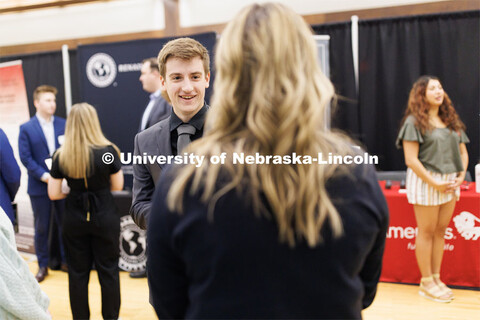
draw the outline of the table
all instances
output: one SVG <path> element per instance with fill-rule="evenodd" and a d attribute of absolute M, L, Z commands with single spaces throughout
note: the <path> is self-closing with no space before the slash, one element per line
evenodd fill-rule
<path fill-rule="evenodd" d="M 446 284 L 457 286 L 480 287 L 480 194 L 475 192 L 475 183 L 470 183 L 467 190 L 462 190 L 460 199 L 456 205 L 452 219 L 446 231 L 443 262 L 441 272 L 441 278 Z M 400 185 L 394 183 L 391 189 L 385 189 L 385 181 L 379 181 L 387 201 L 390 213 L 390 220 L 383 263 L 383 268 L 380 280 L 386 282 L 419 283 L 421 276 L 416 262 L 415 251 L 416 222 L 414 216 L 413 205 L 409 204 L 405 193 L 399 193 Z"/>

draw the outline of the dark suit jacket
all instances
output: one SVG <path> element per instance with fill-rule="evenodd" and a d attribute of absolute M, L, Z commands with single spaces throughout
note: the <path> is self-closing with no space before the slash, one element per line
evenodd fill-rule
<path fill-rule="evenodd" d="M 135 223 L 142 229 L 146 229 L 147 218 L 150 211 L 151 203 L 156 184 L 161 172 L 165 165 L 155 163 L 153 164 L 137 164 L 133 165 L 133 177 L 132 204 L 130 213 Z M 150 156 L 155 155 L 172 155 L 170 132 L 169 128 L 170 116 L 136 135 L 135 140 L 134 155 L 142 155 L 145 153 Z"/>
<path fill-rule="evenodd" d="M 162 120 L 170 116 L 172 109 L 171 105 L 160 95 L 160 96 L 155 99 L 154 105 L 151 111 L 148 119 L 146 125 L 146 129 L 152 126 Z M 139 126 L 139 132 L 141 128 Z"/>
<path fill-rule="evenodd" d="M 184 195 L 182 215 L 167 208 L 166 196 L 176 176 L 174 164 L 163 173 L 156 189 L 148 226 L 147 245 L 149 252 L 147 271 L 152 305 L 160 319 L 361 319 L 361 310 L 372 304 L 380 275 L 388 223 L 388 208 L 372 165 L 358 165 L 350 174 L 331 178 L 325 186 L 342 220 L 344 232 L 340 238 L 333 238 L 327 220 L 322 231 L 323 242 L 311 249 L 302 239 L 295 238 L 296 246 L 292 248 L 288 244 L 279 242 L 278 227 L 272 212 L 256 215 L 245 191 L 249 185 L 244 186 L 243 193 L 231 189 L 221 196 L 212 208 L 200 200 L 203 190 L 190 195 L 188 184 Z M 219 178 L 219 188 L 231 180 Z"/>
<path fill-rule="evenodd" d="M 30 196 L 48 196 L 47 189 L 47 184 L 40 180 L 43 174 L 49 171 L 45 163 L 45 159 L 50 158 L 47 142 L 40 124 L 36 116 L 33 116 L 29 121 L 20 126 L 19 141 L 19 149 L 20 159 L 28 171 L 28 187 L 27 191 Z M 57 149 L 60 145 L 58 139 L 59 136 L 64 135 L 65 125 L 65 119 L 55 116 L 54 119 L 55 146 Z"/>
<path fill-rule="evenodd" d="M 0 206 L 5 211 L 9 218 L 13 221 L 13 209 L 11 203 L 14 199 L 20 185 L 20 178 L 21 174 L 20 169 L 14 157 L 13 151 L 6 135 L 2 129 L 0 129 Z"/>

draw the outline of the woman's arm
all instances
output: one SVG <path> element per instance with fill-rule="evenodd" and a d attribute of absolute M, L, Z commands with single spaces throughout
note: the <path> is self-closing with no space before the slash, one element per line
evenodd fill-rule
<path fill-rule="evenodd" d="M 419 148 L 419 143 L 415 141 L 407 141 L 403 140 L 403 145 L 405 160 L 406 165 L 413 170 L 416 175 L 424 181 L 436 189 L 441 192 L 452 192 L 453 190 L 452 186 L 453 186 L 452 182 L 437 182 L 425 168 L 418 158 Z"/>
<path fill-rule="evenodd" d="M 62 179 L 58 179 L 51 177 L 48 180 L 48 195 L 51 200 L 60 200 L 66 198 L 67 194 L 63 193 L 62 190 Z"/>
<path fill-rule="evenodd" d="M 460 143 L 459 146 L 460 151 L 460 155 L 462 160 L 464 170 L 461 172 L 459 174 L 455 180 L 455 187 L 458 187 L 464 181 L 466 173 L 468 166 L 469 159 L 467 149 L 465 143 Z"/>
<path fill-rule="evenodd" d="M 110 185 L 111 183 L 110 190 L 113 191 L 119 191 L 123 190 L 124 180 L 123 172 L 124 171 L 120 170 L 119 171 L 115 173 L 110 175 Z"/>

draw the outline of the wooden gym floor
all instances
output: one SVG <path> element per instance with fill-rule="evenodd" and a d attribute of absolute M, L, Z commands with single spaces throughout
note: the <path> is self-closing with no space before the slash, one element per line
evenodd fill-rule
<path fill-rule="evenodd" d="M 447 304 L 434 302 L 418 296 L 418 286 L 386 283 L 380 283 L 376 297 L 372 305 L 363 312 L 363 319 L 368 320 L 437 320 L 444 319 L 467 320 L 480 319 L 480 291 L 453 289 L 456 299 Z M 127 272 L 120 272 L 121 290 L 121 307 L 120 314 L 121 320 L 142 320 L 157 319 L 154 310 L 148 302 L 148 287 L 146 279 L 131 279 Z M 68 284 L 67 273 L 49 270 L 49 276 L 40 284 L 42 288 L 50 298 L 50 305 L 49 310 L 54 320 L 64 320 L 71 319 L 68 291 Z M 101 303 L 100 288 L 96 272 L 92 271 L 90 279 L 89 297 L 92 320 L 102 319 L 101 314 Z M 32 255 L 24 255 L 29 265 L 31 271 L 35 274 L 37 270 L 36 258 Z"/>

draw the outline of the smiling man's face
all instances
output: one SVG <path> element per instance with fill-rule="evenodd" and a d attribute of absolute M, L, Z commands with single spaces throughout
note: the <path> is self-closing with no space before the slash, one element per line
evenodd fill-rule
<path fill-rule="evenodd" d="M 163 90 L 167 92 L 176 115 L 185 123 L 189 121 L 204 105 L 205 89 L 209 87 L 210 74 L 205 74 L 203 63 L 201 57 L 195 57 L 189 60 L 185 60 L 172 57 L 167 60 L 165 64 L 165 78 L 161 78 Z"/>

